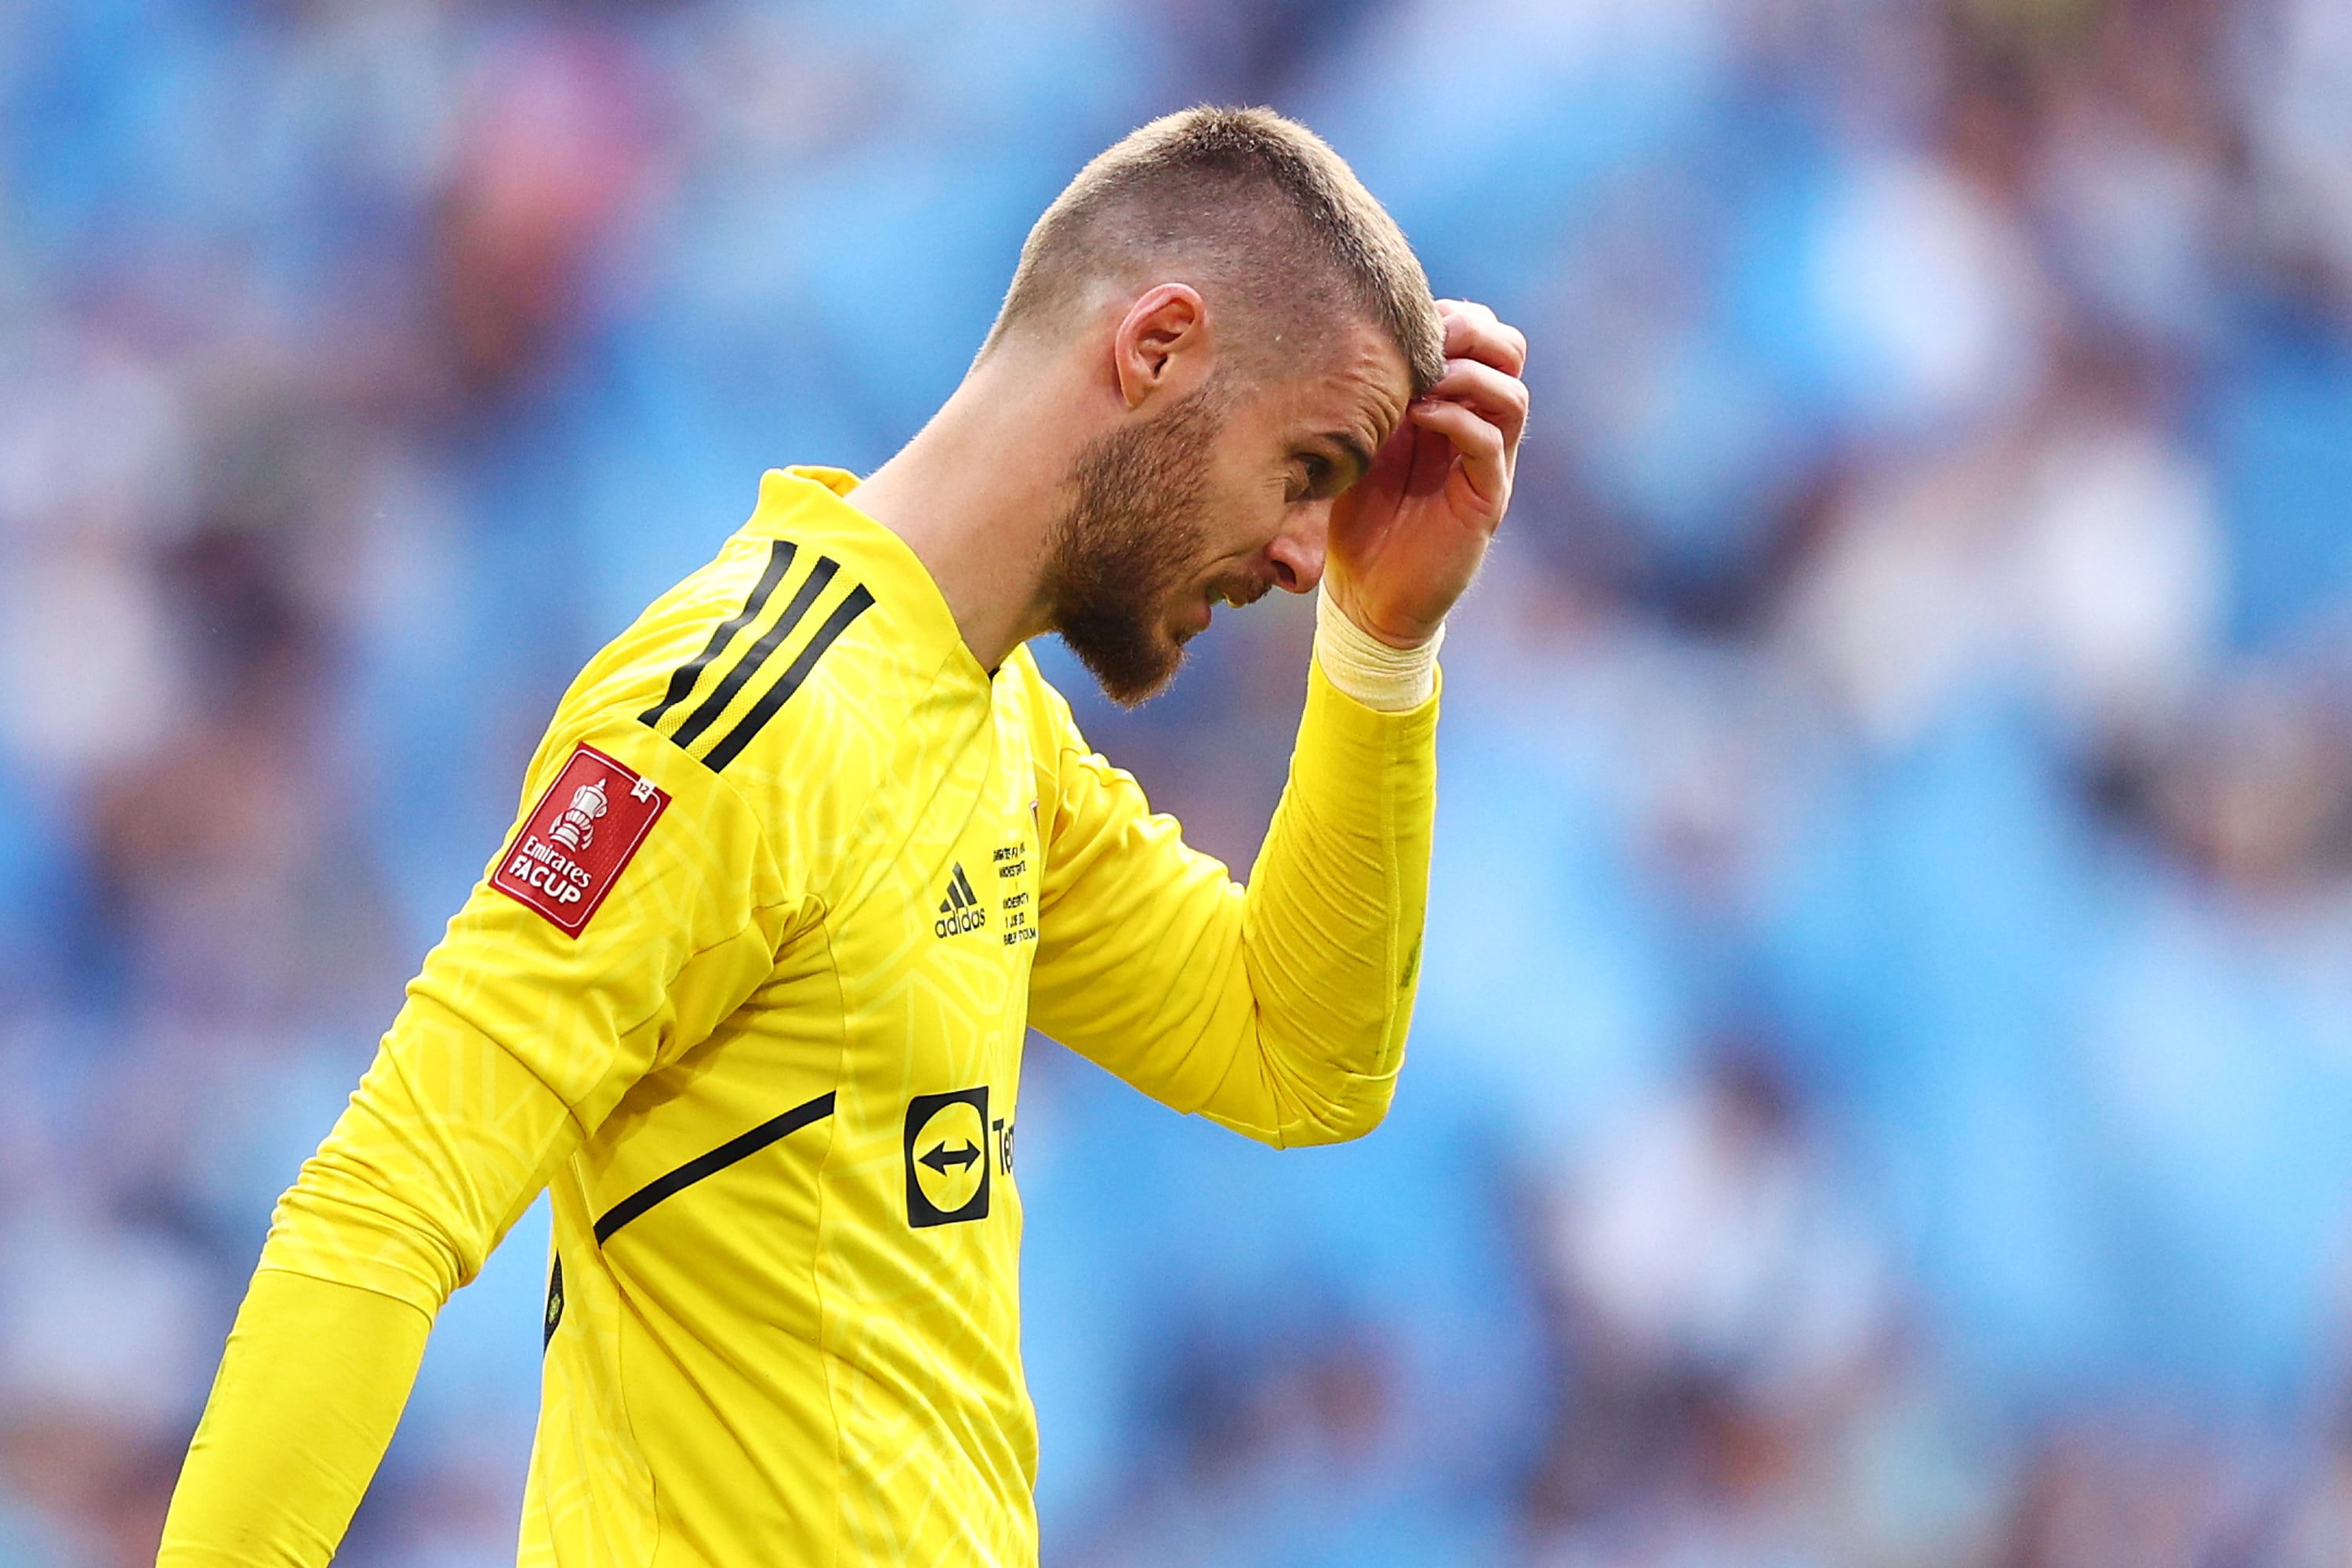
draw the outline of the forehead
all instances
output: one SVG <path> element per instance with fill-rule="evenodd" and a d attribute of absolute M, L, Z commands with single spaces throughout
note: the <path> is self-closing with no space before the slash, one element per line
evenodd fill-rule
<path fill-rule="evenodd" d="M 1412 381 L 1407 359 L 1386 334 L 1368 325 L 1354 324 L 1321 336 L 1321 342 L 1302 347 L 1299 369 L 1266 384 L 1258 400 L 1266 413 L 1283 424 L 1353 428 L 1376 446 L 1396 429 L 1411 396 Z"/>

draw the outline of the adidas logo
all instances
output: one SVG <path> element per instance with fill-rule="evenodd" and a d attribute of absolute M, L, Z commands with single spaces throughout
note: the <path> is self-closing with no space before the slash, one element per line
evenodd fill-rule
<path fill-rule="evenodd" d="M 985 913 L 960 862 L 952 866 L 946 896 L 938 907 L 941 918 L 935 921 L 935 935 L 943 938 L 979 929 L 985 924 Z"/>

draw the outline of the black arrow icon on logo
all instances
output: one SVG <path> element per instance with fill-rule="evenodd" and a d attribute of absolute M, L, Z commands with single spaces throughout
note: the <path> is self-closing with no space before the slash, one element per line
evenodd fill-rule
<path fill-rule="evenodd" d="M 951 1152 L 943 1143 L 919 1157 L 919 1162 L 942 1175 L 951 1164 L 961 1169 L 968 1167 L 981 1159 L 981 1152 L 975 1145 L 966 1142 Z"/>

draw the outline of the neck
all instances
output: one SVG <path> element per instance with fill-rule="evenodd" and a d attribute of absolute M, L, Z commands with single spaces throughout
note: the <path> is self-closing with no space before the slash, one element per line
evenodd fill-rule
<path fill-rule="evenodd" d="M 1067 428 L 1070 398 L 1055 385 L 1053 367 L 993 355 L 975 367 L 942 408 L 908 445 L 852 492 L 851 503 L 905 541 L 938 585 L 966 644 L 983 668 L 993 671 L 1018 645 L 1052 628 L 1043 582 L 1051 532 L 1065 500 L 1061 490 L 1079 438 Z M 1045 413 L 1057 405 L 1066 412 L 1058 422 Z"/>

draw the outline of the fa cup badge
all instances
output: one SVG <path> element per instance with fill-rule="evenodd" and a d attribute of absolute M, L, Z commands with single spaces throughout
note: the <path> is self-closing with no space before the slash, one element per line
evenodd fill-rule
<path fill-rule="evenodd" d="M 596 783 L 581 786 L 574 791 L 571 803 L 549 831 L 550 837 L 575 853 L 585 848 L 593 837 L 593 823 L 608 814 L 608 798 L 601 780 Z"/>
<path fill-rule="evenodd" d="M 581 744 L 519 826 L 489 885 L 539 913 L 569 937 L 579 936 L 669 803 L 669 795 L 631 769 L 591 746 Z"/>

